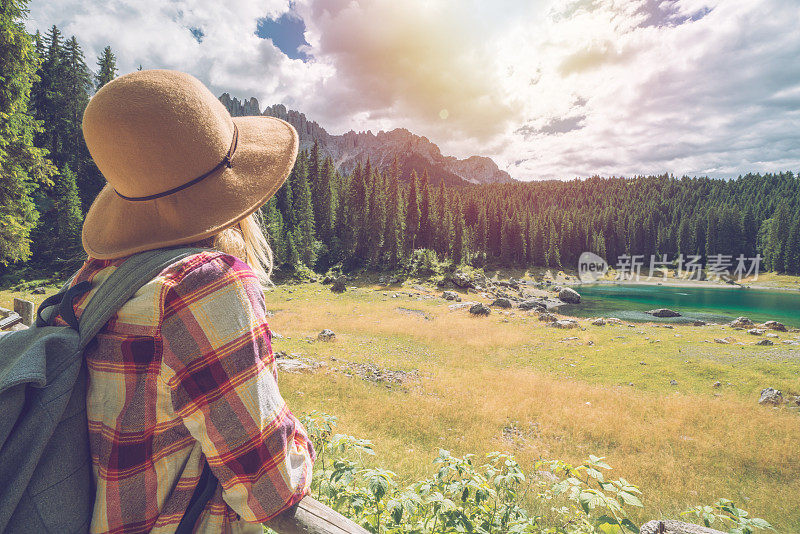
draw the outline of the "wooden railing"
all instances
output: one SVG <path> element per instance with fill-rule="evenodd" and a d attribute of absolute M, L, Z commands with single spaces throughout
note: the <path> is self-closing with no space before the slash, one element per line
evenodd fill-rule
<path fill-rule="evenodd" d="M 323 504 L 310 497 L 305 497 L 300 503 L 286 512 L 266 523 L 266 526 L 280 534 L 370 534 L 367 530 Z"/>

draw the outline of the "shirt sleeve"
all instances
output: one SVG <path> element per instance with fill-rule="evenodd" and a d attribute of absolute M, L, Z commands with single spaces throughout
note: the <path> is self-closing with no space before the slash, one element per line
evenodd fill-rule
<path fill-rule="evenodd" d="M 254 273 L 244 262 L 232 256 L 221 254 L 192 267 L 164 291 L 161 327 L 163 375 L 171 389 L 173 409 L 199 444 L 212 470 L 223 488 L 223 499 L 244 521 L 264 522 L 298 502 L 309 490 L 315 453 L 305 430 L 289 410 L 279 392 L 276 380 L 276 368 L 270 342 L 271 334 L 267 325 L 263 291 Z"/>

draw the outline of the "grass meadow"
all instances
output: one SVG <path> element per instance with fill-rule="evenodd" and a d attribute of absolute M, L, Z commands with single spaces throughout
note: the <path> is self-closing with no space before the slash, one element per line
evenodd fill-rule
<path fill-rule="evenodd" d="M 421 291 L 364 284 L 337 296 L 318 283 L 279 287 L 266 293 L 271 328 L 283 338 L 274 339 L 274 349 L 324 362 L 326 366 L 308 374 L 280 373 L 280 389 L 294 412 L 324 411 L 340 418 L 338 431 L 373 440 L 377 453 L 375 463 L 394 470 L 404 482 L 429 474 L 439 447 L 458 454 L 503 450 L 514 453 L 523 466 L 543 457 L 577 463 L 592 454 L 605 457 L 614 470 L 609 476 L 625 478 L 643 489 L 645 506 L 637 520 L 677 517 L 682 510 L 726 496 L 754 515 L 769 520 L 780 532 L 800 532 L 800 414 L 791 409 L 759 406 L 759 391 L 768 385 L 786 392 L 800 392 L 800 349 L 775 341 L 774 347 L 754 346 L 755 337 L 723 326 L 676 326 L 670 329 L 651 324 L 592 326 L 585 319 L 579 322 L 585 329 L 555 330 L 525 312 L 502 314 L 496 310 L 487 318 L 472 317 L 465 310 L 451 311 L 432 287 L 427 299 Z M 397 388 L 347 375 L 345 362 L 372 363 L 385 370 L 418 371 L 418 375 Z M 323 327 L 336 331 L 335 342 L 313 341 Z M 747 344 L 720 345 L 712 341 L 728 335 Z M 798 333 L 781 333 L 783 339 L 797 338 Z"/>
<path fill-rule="evenodd" d="M 441 447 L 459 455 L 499 450 L 513 453 L 524 467 L 542 458 L 578 463 L 592 454 L 606 457 L 612 478 L 623 477 L 642 488 L 644 506 L 634 518 L 639 524 L 654 518 L 678 518 L 681 511 L 725 497 L 784 532 L 800 532 L 800 415 L 795 409 L 760 406 L 757 401 L 761 389 L 770 386 L 788 393 L 800 393 L 800 347 L 780 343 L 800 333 L 780 333 L 773 346 L 754 346 L 758 338 L 724 326 L 675 326 L 671 329 L 651 324 L 591 326 L 588 320 L 579 320 L 582 329 L 560 330 L 545 326 L 534 313 L 494 310 L 489 317 L 472 317 L 466 310 L 450 311 L 439 290 L 419 291 L 411 283 L 387 288 L 361 279 L 341 295 L 320 284 L 281 285 L 265 293 L 271 328 L 276 334 L 272 348 L 325 364 L 312 373 L 279 373 L 280 389 L 294 413 L 322 411 L 339 417 L 337 431 L 372 440 L 377 454 L 372 461 L 397 473 L 400 482 L 409 482 L 433 472 L 432 462 Z M 360 379 L 347 364 L 370 363 L 388 371 L 415 371 L 400 386 Z M 40 301 L 57 289 L 49 285 L 47 295 L 0 291 L 0 306 L 10 308 L 13 295 Z M 337 334 L 334 342 L 316 341 L 317 333 L 328 327 Z M 731 336 L 745 344 L 716 344 L 713 339 Z M 462 295 L 463 300 L 483 300 L 477 294 Z"/>

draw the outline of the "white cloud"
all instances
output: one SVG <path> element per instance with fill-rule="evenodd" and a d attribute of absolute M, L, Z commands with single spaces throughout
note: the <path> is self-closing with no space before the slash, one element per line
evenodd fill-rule
<path fill-rule="evenodd" d="M 305 113 L 334 132 L 405 127 L 440 144 L 445 153 L 492 156 L 514 176 L 521 179 L 666 172 L 730 176 L 749 171 L 799 170 L 800 164 L 800 62 L 800 13 L 794 0 L 463 0 L 302 0 L 291 8 L 287 0 L 176 1 L 136 0 L 38 0 L 31 3 L 32 27 L 43 29 L 54 23 L 80 40 L 91 58 L 109 43 L 119 56 L 121 71 L 132 70 L 138 66 L 176 68 L 197 75 L 217 93 L 227 90 L 241 97 L 257 96 L 263 104 L 282 102 Z M 282 14 L 292 8 L 306 21 L 309 61 L 290 60 L 269 41 L 255 36 L 257 18 Z M 188 28 L 200 28 L 204 35 L 199 44 Z"/>

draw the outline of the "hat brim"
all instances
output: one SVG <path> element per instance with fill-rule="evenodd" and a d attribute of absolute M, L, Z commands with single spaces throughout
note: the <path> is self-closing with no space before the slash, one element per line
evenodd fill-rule
<path fill-rule="evenodd" d="M 83 246 L 89 256 L 99 259 L 112 259 L 151 249 L 190 243 L 209 237 L 233 225 L 257 210 L 275 194 L 290 173 L 297 156 L 299 143 L 297 133 L 291 125 L 280 119 L 264 116 L 233 117 L 239 132 L 237 147 L 230 168 L 224 167 L 195 184 L 167 196 L 147 201 L 131 201 L 121 198 L 108 183 L 93 202 L 85 218 L 82 233 Z"/>

